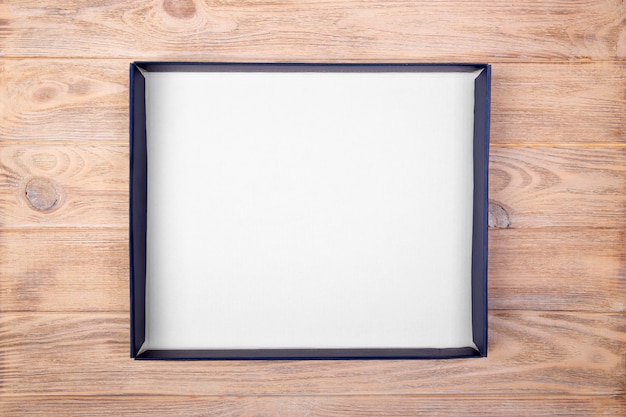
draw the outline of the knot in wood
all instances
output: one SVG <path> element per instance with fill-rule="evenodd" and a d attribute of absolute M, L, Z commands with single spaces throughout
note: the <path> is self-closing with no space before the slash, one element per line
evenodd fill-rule
<path fill-rule="evenodd" d="M 180 19 L 189 19 L 193 18 L 196 14 L 196 8 L 193 0 L 164 0 L 163 4 L 163 8 L 166 13 L 175 18 Z"/>
<path fill-rule="evenodd" d="M 43 103 L 51 101 L 57 96 L 59 92 L 58 88 L 51 86 L 47 85 L 41 87 L 34 91 L 33 96 L 34 100 L 37 102 Z"/>
<path fill-rule="evenodd" d="M 43 178 L 34 178 L 28 182 L 25 188 L 25 197 L 33 208 L 39 211 L 50 211 L 58 205 L 60 200 L 60 195 L 55 186 L 50 180 Z"/>
<path fill-rule="evenodd" d="M 493 202 L 489 202 L 488 213 L 488 226 L 491 228 L 510 228 L 511 224 L 510 219 L 508 213 L 503 206 L 497 203 Z"/>

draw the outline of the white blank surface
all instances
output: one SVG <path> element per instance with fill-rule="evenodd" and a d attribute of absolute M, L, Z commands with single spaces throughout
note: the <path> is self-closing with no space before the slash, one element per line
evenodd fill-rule
<path fill-rule="evenodd" d="M 476 73 L 340 73 L 146 72 L 148 191 L 146 339 L 143 349 L 349 348 L 439 348 L 473 346 L 471 324 L 472 167 L 474 84 Z"/>

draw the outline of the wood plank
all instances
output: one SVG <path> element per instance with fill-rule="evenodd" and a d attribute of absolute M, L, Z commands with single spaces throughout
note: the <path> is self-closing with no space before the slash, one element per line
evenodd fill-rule
<path fill-rule="evenodd" d="M 490 168 L 490 198 L 494 205 L 491 211 L 499 210 L 501 222 L 513 228 L 552 227 L 582 227 L 619 228 L 624 226 L 626 217 L 626 197 L 623 192 L 623 185 L 626 180 L 626 147 L 617 146 L 523 147 L 513 146 L 509 147 L 495 146 L 491 149 Z M 50 144 L 38 143 L 12 144 L 0 148 L 0 209 L 3 215 L 0 221 L 0 228 L 41 227 L 128 227 L 128 145 Z"/>
<path fill-rule="evenodd" d="M 252 61 L 259 60 L 368 60 L 491 61 L 543 59 L 610 59 L 626 57 L 626 38 L 623 20 L 626 15 L 626 6 L 619 0 L 544 1 L 528 0 L 520 2 L 494 1 L 441 2 L 432 0 L 423 2 L 374 2 L 359 0 L 336 1 L 314 0 L 295 2 L 284 0 L 251 2 L 174 0 L 146 3 L 139 0 L 114 2 L 99 0 L 85 3 L 74 0 L 24 0 L 4 4 L 0 11 L 3 38 L 2 53 L 6 56 L 126 57 L 134 59 L 186 60 L 195 59 Z"/>
<path fill-rule="evenodd" d="M 0 311 L 129 311 L 129 266 L 128 231 L 123 229 L 76 229 L 66 230 L 44 229 L 0 231 Z"/>
<path fill-rule="evenodd" d="M 586 227 L 621 228 L 626 218 L 626 198 L 622 191 L 626 175 L 626 148 L 618 146 L 595 147 L 492 147 L 490 162 L 490 198 L 499 208 L 509 227 L 518 228 L 541 227 Z M 27 227 L 109 226 L 126 227 L 128 212 L 128 149 L 124 146 L 12 144 L 0 151 L 0 174 L 6 181 L 0 188 L 0 208 L 4 214 L 0 226 L 6 228 Z M 33 178 L 43 180 L 44 184 L 36 184 L 35 191 L 46 191 L 59 197 L 59 202 L 49 209 L 47 205 L 37 206 L 27 194 L 29 183 Z"/>
<path fill-rule="evenodd" d="M 590 63 L 548 64 L 493 64 L 491 130 L 493 144 L 514 143 L 544 144 L 557 143 L 602 143 L 613 142 L 626 143 L 626 123 L 623 117 L 626 112 L 626 62 L 618 62 Z"/>
<path fill-rule="evenodd" d="M 525 228 L 530 227 L 576 226 L 610 228 L 623 228 L 626 217 L 626 197 L 623 192 L 626 179 L 626 148 L 606 146 L 554 147 L 514 147 L 492 147 L 490 157 L 490 173 L 489 178 L 490 200 L 503 209 L 511 227 Z"/>
<path fill-rule="evenodd" d="M 580 229 L 497 229 L 489 231 L 489 309 L 509 309 L 583 311 L 607 311 L 626 312 L 626 276 L 623 271 L 626 261 L 624 232 L 620 230 Z"/>
<path fill-rule="evenodd" d="M 129 176 L 128 145 L 55 144 L 27 143 L 3 145 L 0 149 L 0 210 L 3 214 L 0 220 L 0 228 L 21 227 L 68 227 L 72 226 L 109 227 L 128 227 L 128 180 Z"/>
<path fill-rule="evenodd" d="M 88 141 L 92 143 L 99 141 L 128 142 L 128 60 L 11 60 L 3 59 L 0 63 L 0 141 Z"/>
<path fill-rule="evenodd" d="M 512 309 L 617 312 L 626 311 L 626 289 L 623 265 L 625 261 L 623 232 L 619 230 L 587 229 L 496 229 L 490 231 L 489 264 L 489 301 L 491 309 L 508 310 Z M 127 312 L 129 308 L 128 230 L 124 229 L 41 229 L 25 230 L 17 229 L 0 232 L 0 311 L 10 312 L 23 311 L 112 311 Z"/>
<path fill-rule="evenodd" d="M 488 358 L 422 361 L 136 361 L 129 358 L 129 322 L 127 314 L 103 313 L 3 313 L 0 317 L 1 395 L 116 395 L 122 392 L 127 395 L 293 395 L 400 394 L 547 394 L 623 394 L 626 375 L 626 314 L 491 312 L 490 317 L 490 350 Z"/>
<path fill-rule="evenodd" d="M 227 397 L 114 396 L 108 397 L 97 396 L 81 397 L 56 396 L 46 397 L 9 397 L 0 402 L 0 413 L 9 416 L 46 416 L 51 417 L 88 416 L 92 417 L 115 415 L 128 417 L 154 415 L 165 417 L 172 416 L 258 416 L 262 415 L 281 416 L 307 416 L 314 417 L 383 415 L 393 417 L 423 415 L 434 416 L 501 417 L 538 417 L 621 416 L 626 410 L 625 401 L 623 396 L 475 396 L 430 396 L 426 395 L 384 396 L 374 395 L 370 396 L 311 396 Z"/>
<path fill-rule="evenodd" d="M 559 63 L 494 64 L 493 69 L 492 110 L 492 143 L 626 143 L 626 126 L 622 117 L 626 110 L 626 62 L 587 62 L 575 65 Z M 128 60 L 34 59 L 3 59 L 0 63 L 0 141 L 116 141 L 126 143 L 128 139 Z"/>

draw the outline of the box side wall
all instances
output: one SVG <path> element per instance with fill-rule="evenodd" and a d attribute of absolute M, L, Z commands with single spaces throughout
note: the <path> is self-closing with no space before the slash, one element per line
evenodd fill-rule
<path fill-rule="evenodd" d="M 475 96 L 474 151 L 474 198 L 472 272 L 472 311 L 473 317 L 472 322 L 474 343 L 482 356 L 487 356 L 487 339 L 488 331 L 487 318 L 488 304 L 487 290 L 488 222 L 488 173 L 489 151 L 490 111 L 490 93 L 491 71 L 490 65 L 486 65 L 484 69 L 475 80 Z"/>
<path fill-rule="evenodd" d="M 130 222 L 130 234 L 129 244 L 130 254 L 131 350 L 131 356 L 136 357 L 145 340 L 145 300 L 146 278 L 146 247 L 147 159 L 146 138 L 145 79 L 137 65 L 131 64 L 130 69 Z"/>

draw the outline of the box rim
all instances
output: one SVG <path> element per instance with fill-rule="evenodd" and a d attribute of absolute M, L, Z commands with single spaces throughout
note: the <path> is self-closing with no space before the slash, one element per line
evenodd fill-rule
<path fill-rule="evenodd" d="M 467 63 L 406 63 L 402 64 L 366 63 L 254 63 L 180 62 L 138 61 L 130 64 L 130 205 L 129 251 L 130 257 L 130 327 L 131 357 L 137 359 L 227 360 L 236 359 L 248 360 L 263 359 L 443 359 L 487 356 L 488 322 L 487 272 L 488 224 L 488 161 L 489 149 L 491 66 L 487 64 Z M 259 349 L 141 350 L 145 337 L 146 229 L 147 182 L 145 87 L 145 78 L 142 72 L 250 72 L 254 71 L 273 72 L 471 72 L 482 70 L 475 80 L 474 107 L 474 180 L 472 250 L 472 327 L 473 347 L 435 349 L 431 348 L 400 348 L 308 349 Z"/>

